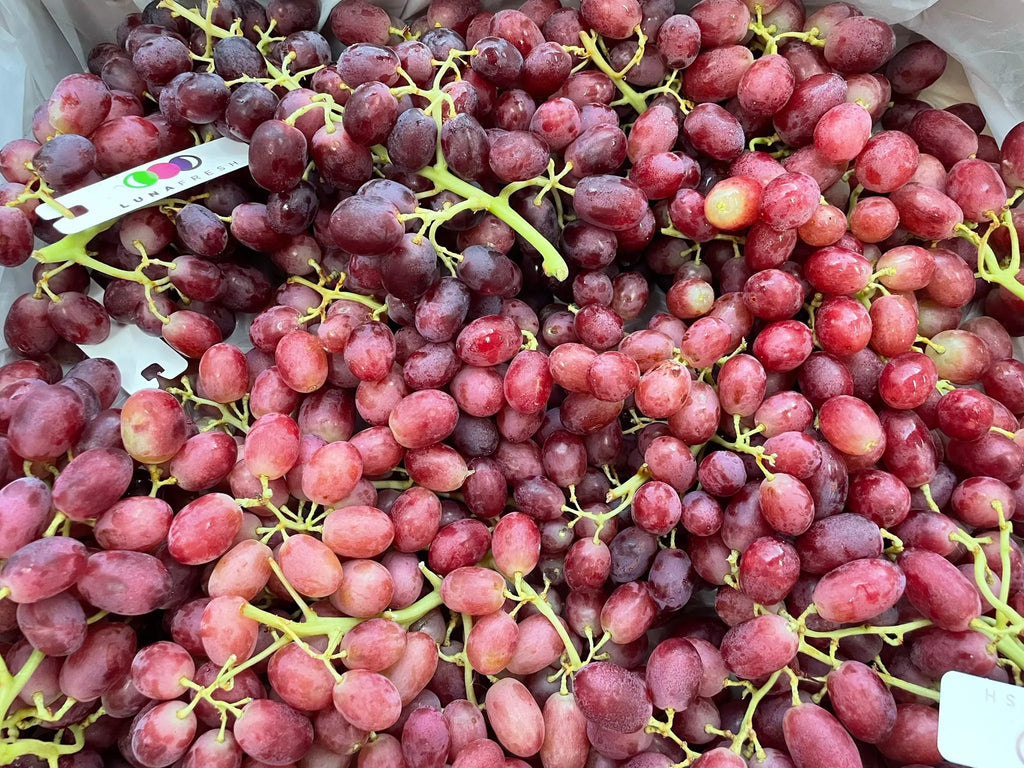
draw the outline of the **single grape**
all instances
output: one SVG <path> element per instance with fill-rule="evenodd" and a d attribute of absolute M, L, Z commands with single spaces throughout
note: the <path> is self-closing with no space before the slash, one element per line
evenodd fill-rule
<path fill-rule="evenodd" d="M 307 139 L 297 128 L 279 120 L 268 120 L 255 129 L 250 140 L 250 159 L 249 168 L 256 183 L 271 192 L 284 192 L 296 186 L 300 180 L 307 161 Z"/>
<path fill-rule="evenodd" d="M 771 614 L 765 614 L 749 620 L 730 629 L 722 640 L 721 653 L 726 666 L 735 673 L 744 677 L 760 677 L 782 668 L 796 656 L 798 640 L 784 618 Z"/>
<path fill-rule="evenodd" d="M 832 621 L 856 623 L 878 615 L 893 606 L 903 593 L 906 579 L 900 569 L 885 560 L 874 558 L 863 558 L 851 561 L 832 570 L 819 581 L 814 591 L 814 600 L 822 617 Z M 871 595 L 871 600 L 863 599 L 867 594 Z M 855 601 L 853 595 L 860 596 Z"/>
<path fill-rule="evenodd" d="M 788 709 L 783 718 L 783 730 L 786 746 L 797 768 L 809 768 L 820 763 L 822 759 L 834 761 L 835 765 L 845 768 L 855 768 L 862 763 L 856 744 L 841 723 L 825 709 L 813 703 L 805 703 Z"/>

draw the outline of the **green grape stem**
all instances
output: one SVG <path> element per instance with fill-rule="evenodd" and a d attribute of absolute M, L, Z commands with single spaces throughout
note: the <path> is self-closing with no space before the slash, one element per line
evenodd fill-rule
<path fill-rule="evenodd" d="M 19 195 L 5 204 L 9 207 L 17 206 L 34 199 L 46 203 L 56 210 L 64 218 L 74 218 L 75 213 L 55 200 L 53 189 L 46 184 L 39 175 L 33 175 L 32 179 L 27 183 L 24 191 Z M 36 173 L 31 161 L 26 164 L 26 170 Z"/>
<path fill-rule="evenodd" d="M 292 533 L 322 533 L 323 527 L 321 516 L 315 514 L 315 504 L 313 511 L 305 516 L 301 514 L 301 501 L 299 513 L 292 512 L 288 506 L 284 505 L 279 506 L 272 503 L 268 496 L 258 499 L 235 499 L 242 508 L 262 507 L 270 511 L 277 521 L 274 526 L 263 526 L 256 529 L 256 533 L 260 536 L 263 543 L 267 543 L 275 534 L 280 534 L 283 539 L 287 540 Z M 301 605 L 301 599 L 296 603 Z M 277 564 L 272 564 L 273 569 Z"/>
<path fill-rule="evenodd" d="M 761 687 L 754 690 L 745 712 L 738 731 L 734 738 L 730 749 L 737 754 L 741 754 L 745 743 L 754 737 L 753 724 L 753 718 L 757 706 L 773 687 L 784 670 L 780 669 L 771 674 Z"/>
<path fill-rule="evenodd" d="M 1000 551 L 1000 574 L 993 574 L 981 545 L 992 542 L 989 538 L 976 538 L 962 531 L 954 531 L 949 538 L 964 545 L 973 558 L 975 583 L 987 603 L 995 610 L 996 618 L 992 620 L 982 617 L 971 622 L 971 628 L 989 636 L 999 653 L 1019 669 L 1024 669 L 1024 645 L 1019 636 L 1024 627 L 1024 617 L 1008 604 L 1009 591 L 1010 556 L 1009 536 L 1011 524 L 1003 516 L 1001 504 L 995 500 L 994 505 L 999 515 Z M 989 582 L 989 576 L 1000 576 L 1000 595 L 993 592 Z"/>
<path fill-rule="evenodd" d="M 978 539 L 962 531 L 955 531 L 950 534 L 950 539 L 964 545 L 971 554 L 973 559 L 975 581 L 984 598 L 1001 616 L 1015 624 L 1024 624 L 1024 618 L 1005 601 L 1001 596 L 997 596 L 992 590 L 987 577 L 991 573 L 982 545 L 991 542 L 987 539 Z M 1009 550 L 1008 546 L 1001 552 L 1006 556 L 1001 565 L 1004 574 L 1009 574 Z M 1009 582 L 1009 578 L 1004 578 L 1000 575 L 1001 581 Z"/>
<path fill-rule="evenodd" d="M 643 416 L 637 413 L 636 409 L 630 409 L 628 411 L 632 426 L 623 430 L 624 435 L 632 434 L 640 431 L 652 424 L 659 423 L 664 424 L 668 422 L 663 419 L 656 419 Z"/>
<path fill-rule="evenodd" d="M 598 35 L 581 31 L 580 36 L 586 56 L 597 68 L 611 79 L 626 101 L 638 114 L 642 114 L 647 108 L 647 104 L 643 96 L 625 82 L 624 75 L 629 66 L 622 72 L 616 71 L 607 60 L 598 47 Z M 642 54 L 642 48 L 638 50 Z"/>
<path fill-rule="evenodd" d="M 916 630 L 932 626 L 932 621 L 925 619 L 920 619 L 899 625 L 889 626 L 864 625 L 828 631 L 817 631 L 808 629 L 804 626 L 801 633 L 804 637 L 819 639 L 839 640 L 846 637 L 865 635 L 880 635 L 885 642 L 893 645 L 900 644 L 905 635 Z"/>
<path fill-rule="evenodd" d="M 876 669 L 875 671 L 887 686 L 897 688 L 933 701 L 939 701 L 939 691 L 911 683 Z M 841 662 L 807 643 L 801 642 L 799 652 L 833 668 L 837 668 Z"/>
<path fill-rule="evenodd" d="M 231 655 L 213 680 L 207 686 L 201 686 L 185 677 L 179 681 L 181 685 L 196 692 L 191 702 L 177 713 L 178 719 L 183 719 L 202 701 L 206 701 L 220 713 L 223 728 L 226 724 L 228 713 L 238 716 L 241 707 L 251 699 L 245 699 L 231 703 L 213 698 L 212 694 L 218 689 L 229 690 L 233 687 L 234 678 L 243 671 L 267 659 L 293 640 L 285 636 L 275 638 L 270 645 L 244 662 L 239 664 L 235 656 Z"/>
<path fill-rule="evenodd" d="M 554 245 L 548 241 L 525 219 L 510 206 L 507 196 L 493 196 L 453 174 L 445 168 L 436 165 L 425 167 L 416 173 L 434 183 L 436 187 L 450 190 L 468 202 L 474 211 L 486 210 L 502 220 L 521 236 L 542 255 L 544 273 L 560 281 L 567 279 L 569 272 L 567 264 Z"/>
<path fill-rule="evenodd" d="M 11 674 L 4 660 L 0 657 L 0 732 L 3 736 L 0 742 L 0 763 L 6 765 L 12 763 L 19 757 L 33 755 L 55 767 L 60 756 L 75 754 L 84 747 L 84 730 L 105 713 L 102 707 L 83 722 L 57 731 L 53 742 L 48 742 L 33 738 L 21 738 L 20 734 L 42 723 L 58 721 L 78 702 L 68 697 L 57 710 L 52 711 L 44 706 L 41 695 L 33 695 L 33 706 L 11 711 L 12 707 L 46 656 L 40 650 L 33 650 L 17 674 Z M 65 733 L 71 733 L 72 741 L 68 744 Z"/>
<path fill-rule="evenodd" d="M 463 665 L 464 682 L 467 698 L 473 705 L 479 707 L 479 703 L 475 694 L 474 675 L 474 671 L 470 663 L 464 647 L 460 654 L 464 661 Z M 472 617 L 468 614 L 462 613 L 461 618 L 463 633 L 463 643 L 468 639 L 473 626 L 473 622 Z"/>
<path fill-rule="evenodd" d="M 562 641 L 568 658 L 566 669 L 570 672 L 574 672 L 583 667 L 585 663 L 580 656 L 565 626 L 546 599 L 545 595 L 546 591 L 539 593 L 525 580 L 522 573 L 516 573 L 514 579 L 515 593 L 509 593 L 510 597 L 521 602 L 530 602 L 537 608 L 538 612 L 550 622 Z"/>
<path fill-rule="evenodd" d="M 631 505 L 634 497 L 639 488 L 650 479 L 651 475 L 646 463 L 638 469 L 636 474 L 623 483 L 619 483 L 613 469 L 609 467 L 605 468 L 606 473 L 616 485 L 608 493 L 606 499 L 609 504 L 614 501 L 619 502 L 616 506 L 604 513 L 593 513 L 581 509 L 575 497 L 575 489 L 570 487 L 570 499 L 571 505 L 564 505 L 561 510 L 576 517 L 569 523 L 569 527 L 573 527 L 579 520 L 584 518 L 592 520 L 595 524 L 595 530 L 594 539 L 595 543 L 600 540 L 600 534 L 607 522 L 622 512 Z"/>
<path fill-rule="evenodd" d="M 773 480 L 775 476 L 765 465 L 766 461 L 774 466 L 776 455 L 767 453 L 763 447 L 750 445 L 750 437 L 763 431 L 764 427 L 760 425 L 749 430 L 743 430 L 740 425 L 741 417 L 737 413 L 734 417 L 736 436 L 735 441 L 729 441 L 717 435 L 711 437 L 711 441 L 722 446 L 739 453 L 745 453 L 754 457 L 755 461 L 762 472 L 769 481 Z"/>
<path fill-rule="evenodd" d="M 190 379 L 186 376 L 181 378 L 181 388 L 170 387 L 165 390 L 180 400 L 184 406 L 205 407 L 213 409 L 219 412 L 219 417 L 200 426 L 200 432 L 206 432 L 219 427 L 225 428 L 229 427 L 237 430 L 243 434 L 247 434 L 250 429 L 248 403 L 248 394 L 240 401 L 241 405 L 218 403 L 195 394 Z"/>
<path fill-rule="evenodd" d="M 367 307 L 378 317 L 386 311 L 386 306 L 376 301 L 371 297 L 348 291 L 339 290 L 347 276 L 342 273 L 336 278 L 336 288 L 329 288 L 326 284 L 327 278 L 321 274 L 318 282 L 314 282 L 300 276 L 292 276 L 288 278 L 288 282 L 305 286 L 314 290 L 322 297 L 320 306 L 312 310 L 301 319 L 306 321 L 323 316 L 327 308 L 332 302 L 343 300 L 356 302 Z"/>
<path fill-rule="evenodd" d="M 5 765 L 13 764 L 17 758 L 30 755 L 47 761 L 48 765 L 56 767 L 61 756 L 74 755 L 85 747 L 85 724 L 77 724 L 58 731 L 53 742 L 48 742 L 37 739 L 25 739 L 19 738 L 12 742 L 5 744 L 0 744 L 0 760 L 3 760 Z M 65 732 L 70 732 L 74 740 L 70 743 L 61 742 Z"/>
<path fill-rule="evenodd" d="M 86 250 L 86 246 L 93 238 L 110 228 L 116 222 L 112 220 L 75 234 L 65 236 L 61 240 L 34 251 L 31 257 L 40 262 L 46 264 L 63 264 L 67 262 L 75 263 L 114 278 L 139 282 L 143 282 L 140 277 L 148 279 L 137 270 L 130 271 L 117 268 L 95 259 Z"/>
<path fill-rule="evenodd" d="M 1007 201 L 1007 206 L 998 214 L 991 212 L 991 223 L 982 236 L 969 226 L 962 224 L 955 225 L 954 234 L 968 241 L 978 248 L 978 276 L 990 283 L 1003 287 L 1017 298 L 1024 299 L 1024 285 L 1018 280 L 1017 276 L 1021 269 L 1021 259 L 1019 237 L 1009 206 L 1013 204 L 1019 195 L 1019 191 Z M 1012 254 L 1004 267 L 988 242 L 990 237 L 997 229 L 1006 227 Z"/>
<path fill-rule="evenodd" d="M 644 102 L 659 95 L 665 94 L 675 99 L 682 114 L 687 115 L 694 109 L 695 104 L 691 101 L 682 97 L 680 91 L 682 84 L 680 76 L 680 70 L 673 70 L 663 84 L 642 92 L 638 95 Z M 611 104 L 612 107 L 629 102 L 624 98 Z"/>
<path fill-rule="evenodd" d="M 173 264 L 150 259 L 142 248 L 140 265 L 131 271 L 114 267 L 96 259 L 85 248 L 92 239 L 112 226 L 116 220 L 111 220 L 78 233 L 66 236 L 56 242 L 32 252 L 32 258 L 41 263 L 65 265 L 72 263 L 78 264 L 97 273 L 113 278 L 139 283 L 144 288 L 146 300 L 152 313 L 164 324 L 169 320 L 157 310 L 153 294 L 161 292 L 171 286 L 170 277 L 163 277 L 155 280 L 146 275 L 144 270 L 151 265 L 157 264 L 173 269 Z M 37 290 L 43 290 L 53 299 L 57 299 L 41 280 Z M 49 274 L 57 271 L 53 269 Z"/>
<path fill-rule="evenodd" d="M 188 8 L 173 0 L 160 0 L 158 7 L 170 10 L 174 16 L 182 17 L 190 23 L 203 31 L 209 37 L 224 38 L 234 36 L 232 32 L 225 30 L 212 22 L 212 14 L 219 4 L 218 0 L 209 0 L 207 16 L 200 14 L 197 10 Z M 205 55 L 210 56 L 209 49 Z M 209 38 L 207 43 L 209 47 Z"/>
<path fill-rule="evenodd" d="M 774 24 L 766 26 L 763 22 L 763 16 L 760 4 L 755 7 L 755 18 L 750 21 L 749 29 L 764 42 L 764 55 L 777 54 L 779 41 L 787 39 L 797 39 L 818 47 L 823 47 L 826 43 L 820 36 L 820 31 L 816 26 L 806 32 L 791 32 L 777 33 L 777 28 Z"/>
<path fill-rule="evenodd" d="M 6 716 L 15 700 L 23 690 L 29 679 L 34 673 L 45 657 L 41 651 L 34 650 L 16 675 L 11 674 L 4 660 L 0 657 L 0 715 Z"/>
<path fill-rule="evenodd" d="M 781 143 L 782 141 L 778 134 L 773 134 L 769 136 L 759 137 L 752 138 L 748 143 L 748 151 L 756 151 L 760 146 L 769 147 L 773 145 Z"/>
<path fill-rule="evenodd" d="M 1024 647 L 1018 635 L 1024 627 L 1024 617 L 1007 604 L 1008 587 L 1001 587 L 1001 595 L 997 597 L 992 591 L 987 579 L 991 572 L 981 545 L 990 543 L 990 539 L 977 539 L 961 531 L 950 534 L 950 539 L 963 544 L 974 557 L 975 577 L 978 587 L 987 601 L 996 609 L 996 619 L 984 616 L 970 622 L 970 628 L 985 635 L 1001 656 L 1000 663 L 1007 665 L 1017 673 L 1024 667 Z M 920 619 L 893 626 L 862 625 L 826 631 L 812 630 L 806 626 L 806 617 L 814 612 L 813 603 L 804 614 L 792 620 L 791 628 L 800 635 L 799 652 L 834 669 L 842 663 L 835 655 L 839 643 L 843 638 L 867 635 L 877 635 L 887 644 L 897 646 L 903 644 L 907 635 L 934 625 L 930 619 Z M 936 701 L 940 698 L 938 691 L 910 683 L 889 674 L 884 668 L 876 670 L 885 684 Z M 1009 569 L 1009 522 L 1004 519 L 999 508 L 1001 524 L 1000 533 L 1004 568 Z M 807 642 L 813 639 L 830 641 L 830 652 L 826 653 Z"/>
<path fill-rule="evenodd" d="M 149 465 L 149 470 L 151 485 L 149 496 L 156 497 L 160 489 L 165 486 L 178 484 L 177 478 L 170 476 L 163 478 L 163 469 L 157 465 Z"/>
<path fill-rule="evenodd" d="M 317 616 L 300 621 L 290 620 L 247 603 L 242 609 L 242 615 L 255 620 L 274 630 L 300 638 L 325 635 L 330 637 L 336 633 L 346 633 L 367 619 L 343 617 L 323 617 Z M 442 605 L 439 588 L 435 588 L 405 609 L 385 611 L 379 616 L 405 626 L 410 625 L 434 609 Z"/>
<path fill-rule="evenodd" d="M 71 523 L 70 519 L 61 511 L 57 511 L 52 521 L 42 535 L 43 539 L 60 534 L 66 536 Z"/>
<path fill-rule="evenodd" d="M 700 754 L 692 750 L 686 741 L 682 740 L 672 729 L 675 712 L 671 710 L 666 710 L 666 721 L 662 722 L 653 717 L 649 721 L 644 730 L 648 733 L 657 734 L 670 741 L 683 751 L 685 758 L 682 762 L 675 764 L 673 768 L 684 768 L 700 757 Z"/>
<path fill-rule="evenodd" d="M 864 191 L 864 186 L 858 184 L 851 190 L 847 208 L 847 216 L 850 215 L 858 202 L 861 195 Z"/>
<path fill-rule="evenodd" d="M 809 630 L 806 625 L 806 618 L 815 612 L 813 603 L 801 616 L 793 620 L 791 626 L 800 636 L 798 652 L 826 665 L 832 669 L 838 668 L 842 662 L 835 655 L 840 640 L 847 637 L 870 635 L 878 635 L 888 645 L 903 645 L 905 635 L 934 625 L 929 619 L 921 619 L 898 625 L 888 626 L 863 625 L 827 631 Z M 887 686 L 901 689 L 938 702 L 939 696 L 938 691 L 911 683 L 891 675 L 885 670 L 880 661 L 876 660 L 876 672 Z M 805 638 L 818 639 L 826 639 L 830 641 L 830 652 L 826 653 L 809 643 Z"/>

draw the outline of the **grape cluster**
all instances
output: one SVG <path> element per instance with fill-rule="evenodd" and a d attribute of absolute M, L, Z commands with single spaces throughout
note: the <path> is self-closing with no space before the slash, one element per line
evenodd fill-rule
<path fill-rule="evenodd" d="M 492 14 L 473 0 L 435 0 L 407 26 L 365 0 L 341 0 L 321 32 L 319 0 L 154 0 L 89 55 L 89 74 L 68 75 L 34 114 L 32 136 L 0 148 L 0 265 L 15 268 L 34 258 L 36 288 L 8 308 L 3 335 L 20 358 L 0 368 L 0 764 L 18 766 L 174 768 L 777 768 L 947 766 L 937 749 L 939 679 L 950 669 L 1023 685 L 1024 563 L 1014 512 L 1024 500 L 1024 365 L 1014 358 L 1014 338 L 1024 334 L 1018 198 L 1024 185 L 1024 126 L 996 144 L 974 104 L 937 109 L 918 96 L 944 73 L 946 54 L 927 40 L 897 50 L 892 28 L 842 2 L 808 13 L 799 0 L 703 0 L 681 14 L 671 0 L 534 0 Z M 219 136 L 249 143 L 249 168 L 63 239 L 35 210 L 65 193 Z M 77 350 L 107 338 L 112 322 L 134 323 L 192 360 L 186 376 L 121 398 L 118 367 Z"/>

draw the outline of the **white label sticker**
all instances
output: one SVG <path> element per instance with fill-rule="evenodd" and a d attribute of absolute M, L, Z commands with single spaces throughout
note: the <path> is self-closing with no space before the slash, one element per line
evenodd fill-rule
<path fill-rule="evenodd" d="M 974 768 L 1024 768 L 1024 688 L 957 672 L 948 672 L 942 677 L 939 709 L 938 750 L 946 760 Z"/>
<path fill-rule="evenodd" d="M 73 218 L 64 218 L 57 209 L 45 204 L 37 207 L 37 214 L 44 219 L 55 221 L 54 228 L 64 234 L 74 234 L 176 195 L 193 187 L 247 166 L 249 145 L 227 138 L 220 138 L 163 157 L 56 198 L 57 203 L 77 213 Z"/>

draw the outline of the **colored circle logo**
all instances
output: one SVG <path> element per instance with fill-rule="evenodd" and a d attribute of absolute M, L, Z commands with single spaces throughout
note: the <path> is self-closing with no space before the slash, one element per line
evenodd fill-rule
<path fill-rule="evenodd" d="M 193 155 L 183 155 L 172 158 L 166 162 L 156 163 L 143 170 L 137 170 L 130 173 L 123 179 L 124 186 L 133 189 L 142 189 L 155 185 L 158 181 L 171 179 L 184 171 L 194 170 L 202 164 L 200 159 Z"/>
<path fill-rule="evenodd" d="M 173 165 L 181 170 L 192 170 L 202 164 L 198 157 L 190 155 L 181 155 L 183 156 L 176 157 L 169 161 L 169 164 Z"/>
<path fill-rule="evenodd" d="M 155 176 L 159 179 L 164 180 L 172 178 L 181 172 L 181 168 L 169 162 L 167 163 L 158 163 L 150 166 L 147 172 Z"/>
<path fill-rule="evenodd" d="M 123 182 L 126 187 L 137 189 L 145 188 L 151 186 L 156 183 L 159 179 L 157 175 L 147 170 L 142 170 L 133 172 L 126 177 Z"/>

